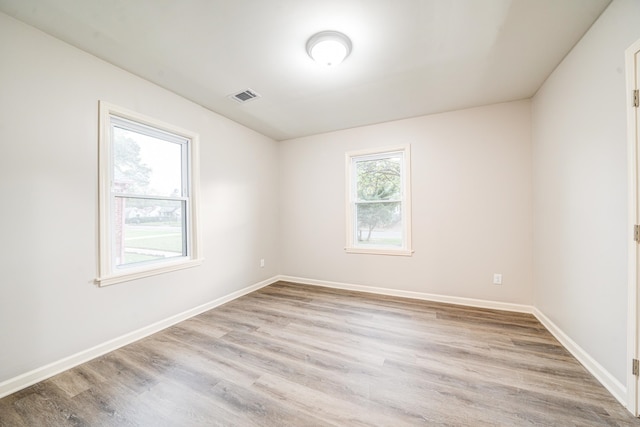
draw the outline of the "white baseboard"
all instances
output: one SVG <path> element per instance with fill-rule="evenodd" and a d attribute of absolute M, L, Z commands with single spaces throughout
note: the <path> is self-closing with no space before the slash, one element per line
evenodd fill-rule
<path fill-rule="evenodd" d="M 593 358 L 567 335 L 553 322 L 536 307 L 533 313 L 536 317 L 563 346 L 592 374 L 624 407 L 627 407 L 627 391 L 626 387 Z"/>
<path fill-rule="evenodd" d="M 403 297 L 468 306 L 533 314 L 566 349 L 626 408 L 627 388 L 596 361 L 538 309 L 532 306 L 499 302 L 484 300 L 440 295 L 383 288 L 351 284 L 280 275 L 278 279 L 284 281 L 340 289 Z"/>
<path fill-rule="evenodd" d="M 533 314 L 533 306 L 519 304 L 500 302 L 487 300 L 468 298 L 426 293 L 368 286 L 364 285 L 350 284 L 320 280 L 288 276 L 278 276 L 279 280 L 296 283 L 348 290 L 393 296 L 438 302 L 475 307 Z"/>
<path fill-rule="evenodd" d="M 0 398 L 8 395 L 51 377 L 66 370 L 70 369 L 95 358 L 158 332 L 171 326 L 254 291 L 278 281 L 278 276 L 274 277 L 244 288 L 232 293 L 157 322 L 75 354 L 7 380 L 0 383 Z"/>
<path fill-rule="evenodd" d="M 533 314 L 566 349 L 626 408 L 627 388 L 597 362 L 539 310 L 532 306 L 476 299 L 408 291 L 295 277 L 282 275 L 278 275 L 191 309 L 75 354 L 0 383 L 0 398 L 8 395 L 107 353 L 146 337 L 185 320 L 259 289 L 281 280 L 289 282 L 355 291 L 461 305 Z"/>

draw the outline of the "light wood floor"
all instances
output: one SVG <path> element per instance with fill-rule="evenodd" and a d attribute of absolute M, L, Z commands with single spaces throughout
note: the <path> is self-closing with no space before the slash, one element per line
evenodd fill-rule
<path fill-rule="evenodd" d="M 281 281 L 0 400 L 0 426 L 402 426 L 407 425 L 486 426 L 617 426 L 640 425 L 544 328 L 533 316 L 292 284 Z"/>

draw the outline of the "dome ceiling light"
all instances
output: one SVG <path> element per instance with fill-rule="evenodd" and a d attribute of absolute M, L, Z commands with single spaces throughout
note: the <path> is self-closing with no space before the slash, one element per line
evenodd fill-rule
<path fill-rule="evenodd" d="M 323 31 L 314 35 L 307 41 L 306 48 L 310 57 L 320 64 L 326 66 L 334 66 L 340 64 L 351 53 L 352 45 L 351 41 L 345 34 L 335 31 Z"/>

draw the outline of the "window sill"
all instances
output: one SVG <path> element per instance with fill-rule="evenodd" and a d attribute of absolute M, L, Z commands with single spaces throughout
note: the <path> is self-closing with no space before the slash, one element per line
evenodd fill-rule
<path fill-rule="evenodd" d="M 130 269 L 101 277 L 95 278 L 95 283 L 101 287 L 152 276 L 183 269 L 190 268 L 201 265 L 204 259 L 194 259 L 196 260 L 181 261 L 170 264 L 165 264 L 162 266 L 149 267 L 142 269 Z"/>
<path fill-rule="evenodd" d="M 359 254 L 387 255 L 394 256 L 412 256 L 414 251 L 405 249 L 400 249 L 374 248 L 363 248 L 349 247 L 344 249 L 346 253 Z"/>

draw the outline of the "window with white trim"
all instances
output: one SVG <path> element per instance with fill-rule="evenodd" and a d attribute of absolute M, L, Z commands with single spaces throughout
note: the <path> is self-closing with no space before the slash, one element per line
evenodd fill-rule
<path fill-rule="evenodd" d="M 140 114 L 100 101 L 99 172 L 99 211 L 100 241 L 99 272 L 96 281 L 102 286 L 189 267 L 200 264 L 198 249 L 199 245 L 197 229 L 197 153 L 198 135 Z"/>
<path fill-rule="evenodd" d="M 410 168 L 410 145 L 397 147 L 351 152 L 346 153 L 347 185 L 347 240 L 346 251 L 353 253 L 364 253 L 411 256 L 412 252 L 411 241 Z"/>

